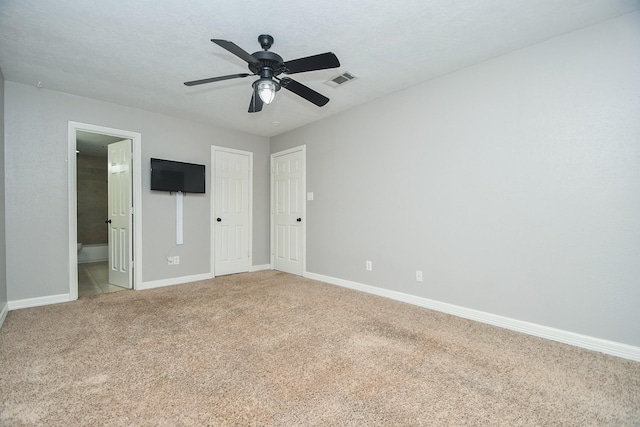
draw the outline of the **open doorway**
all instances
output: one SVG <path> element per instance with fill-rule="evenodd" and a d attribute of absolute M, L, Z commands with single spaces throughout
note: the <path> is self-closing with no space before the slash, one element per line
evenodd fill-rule
<path fill-rule="evenodd" d="M 141 207 L 141 172 L 140 149 L 141 137 L 139 133 L 73 122 L 69 122 L 69 267 L 70 299 L 75 300 L 79 296 L 111 292 L 122 289 L 139 288 L 141 281 L 141 228 L 139 215 L 134 215 L 134 207 Z"/>
<path fill-rule="evenodd" d="M 109 277 L 110 267 L 110 247 L 109 220 L 109 203 L 110 199 L 108 153 L 110 145 L 122 140 L 120 137 L 84 131 L 76 131 L 77 236 L 78 274 L 78 297 L 115 292 L 132 288 L 130 283 L 112 283 Z"/>

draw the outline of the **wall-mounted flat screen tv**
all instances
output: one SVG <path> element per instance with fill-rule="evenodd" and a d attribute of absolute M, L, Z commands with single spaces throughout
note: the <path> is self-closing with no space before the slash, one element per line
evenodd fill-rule
<path fill-rule="evenodd" d="M 179 162 L 175 161 L 151 158 L 151 190 L 174 192 L 193 193 L 205 193 L 205 165 Z"/>

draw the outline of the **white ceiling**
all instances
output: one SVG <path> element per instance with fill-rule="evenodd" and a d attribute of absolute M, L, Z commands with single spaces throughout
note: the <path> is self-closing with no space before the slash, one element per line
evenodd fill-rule
<path fill-rule="evenodd" d="M 321 1 L 275 0 L 264 2 L 253 0 L 100 0 L 1 0 L 0 5 L 0 66 L 6 80 L 33 85 L 40 81 L 45 88 L 112 102 L 265 136 L 272 136 L 493 57 L 638 9 L 638 0 L 325 0 Z M 211 42 L 211 38 L 229 39 L 250 53 L 261 50 L 256 37 L 261 33 L 271 34 L 276 40 L 271 50 L 288 60 L 330 51 L 335 53 L 342 64 L 341 68 L 293 75 L 295 79 L 330 98 L 330 103 L 321 109 L 286 90 L 278 92 L 275 102 L 254 115 L 247 113 L 254 77 L 225 81 L 187 88 L 182 82 L 223 75 L 248 72 L 246 63 Z M 334 89 L 323 83 L 343 71 L 354 73 L 359 79 Z"/>

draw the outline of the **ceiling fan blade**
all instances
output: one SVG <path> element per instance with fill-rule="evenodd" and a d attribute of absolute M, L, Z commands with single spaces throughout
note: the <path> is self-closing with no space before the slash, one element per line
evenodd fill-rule
<path fill-rule="evenodd" d="M 284 65 L 286 69 L 285 74 L 292 74 L 310 71 L 334 68 L 339 67 L 340 63 L 336 55 L 330 52 L 325 53 L 285 62 Z"/>
<path fill-rule="evenodd" d="M 220 81 L 237 78 L 243 78 L 252 75 L 247 73 L 240 73 L 242 74 L 237 74 L 221 76 L 217 77 L 210 78 L 198 80 L 183 83 L 187 86 L 193 86 L 208 83 Z"/>
<path fill-rule="evenodd" d="M 261 65 L 260 61 L 234 43 L 230 41 L 218 39 L 211 39 L 211 41 L 250 64 Z"/>
<path fill-rule="evenodd" d="M 290 78 L 286 77 L 280 80 L 281 86 L 287 89 L 318 106 L 321 107 L 325 105 L 329 102 L 329 98 L 328 98 L 306 86 Z"/>
<path fill-rule="evenodd" d="M 263 102 L 259 95 L 257 91 L 257 86 L 254 82 L 254 88 L 251 100 L 248 111 L 250 113 L 260 112 L 262 110 L 263 106 Z"/>

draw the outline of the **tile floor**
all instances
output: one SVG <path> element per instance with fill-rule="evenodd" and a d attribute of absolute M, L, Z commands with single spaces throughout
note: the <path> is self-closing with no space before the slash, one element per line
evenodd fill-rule
<path fill-rule="evenodd" d="M 109 284 L 108 279 L 108 261 L 85 263 L 78 264 L 78 295 L 79 297 L 122 291 L 127 289 L 121 287 Z"/>

